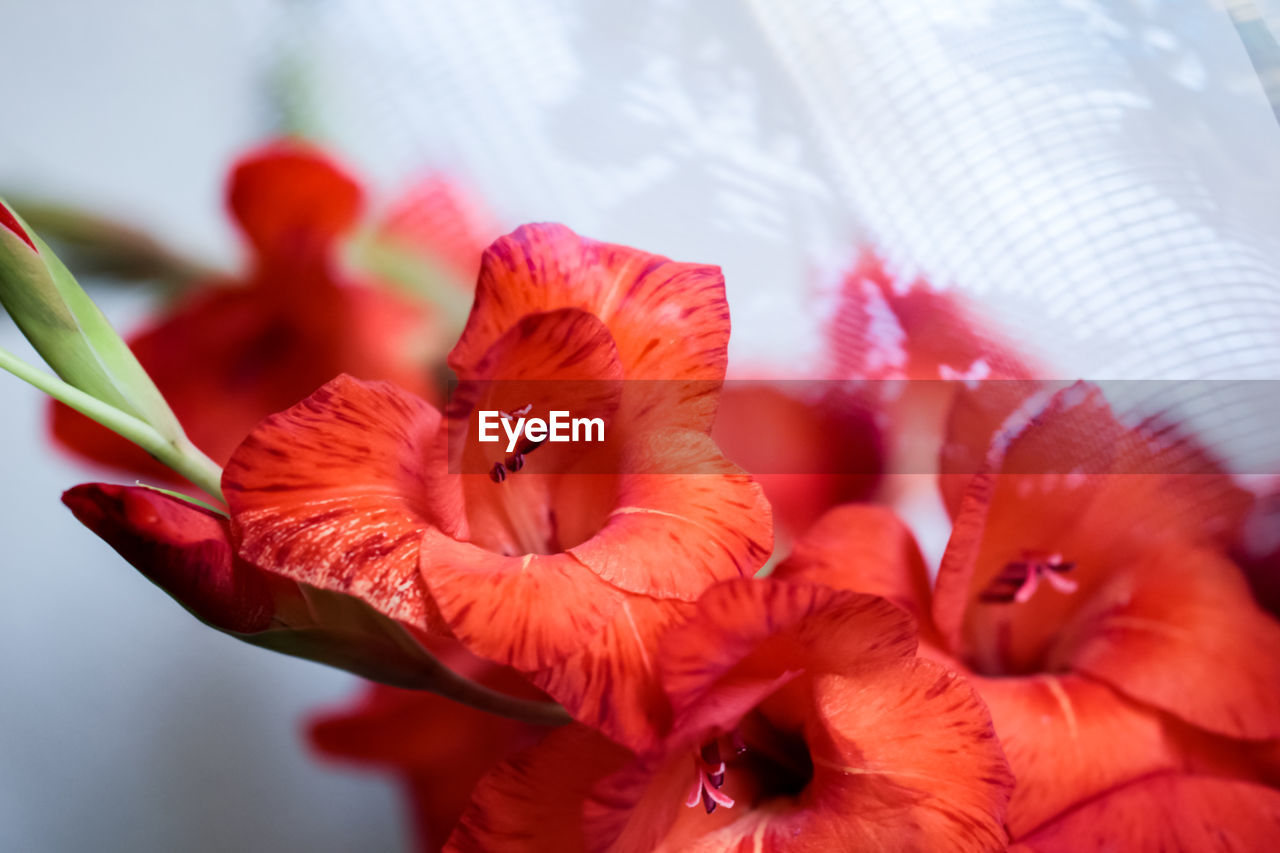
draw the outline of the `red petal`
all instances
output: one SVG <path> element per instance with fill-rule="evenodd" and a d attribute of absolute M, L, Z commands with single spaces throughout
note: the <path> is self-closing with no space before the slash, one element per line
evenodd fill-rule
<path fill-rule="evenodd" d="M 987 704 L 1017 783 L 1009 809 L 1008 826 L 1016 838 L 1066 809 L 1115 786 L 1151 772 L 1180 766 L 1178 752 L 1168 740 L 1162 715 L 1127 700 L 1106 686 L 1075 674 L 990 679 L 976 678 L 972 681 Z"/>
<path fill-rule="evenodd" d="M 360 215 L 363 194 L 357 182 L 337 165 L 315 150 L 298 141 L 282 140 L 264 146 L 242 158 L 233 168 L 228 189 L 228 207 L 252 244 L 263 256 L 294 255 L 321 249 L 352 228 Z"/>
<path fill-rule="evenodd" d="M 1280 818 L 1280 791 L 1247 782 L 1185 775 L 1161 774 L 1136 781 L 1078 807 L 1021 840 L 1012 850 L 1045 852 L 1095 850 L 1181 850 L 1262 851 L 1274 849 Z"/>
<path fill-rule="evenodd" d="M 485 253 L 471 317 L 448 362 L 463 379 L 469 378 L 488 348 L 525 315 L 569 307 L 579 308 L 597 316 L 611 331 L 628 380 L 681 380 L 695 397 L 684 401 L 680 415 L 666 413 L 667 422 L 707 429 L 715 416 L 715 392 L 725 373 L 729 322 L 722 275 L 717 267 L 676 262 L 630 248 L 588 240 L 557 224 L 526 225 L 499 239 Z M 655 400 L 664 405 L 681 397 L 682 391 L 654 382 Z"/>
<path fill-rule="evenodd" d="M 710 588 L 699 600 L 693 618 L 663 635 L 658 657 L 662 682 L 676 714 L 676 725 L 685 729 L 732 727 L 741 715 L 778 688 L 780 679 L 800 674 L 843 673 L 913 655 L 916 646 L 915 625 L 909 614 L 878 596 L 857 594 L 810 583 L 786 582 L 768 578 L 725 581 Z"/>
<path fill-rule="evenodd" d="M 633 754 L 588 727 L 573 724 L 552 732 L 538 745 L 523 752 L 496 768 L 481 781 L 445 849 L 473 853 L 492 851 L 558 851 L 568 853 L 600 848 L 588 842 L 582 808 L 596 782 L 630 763 Z"/>
<path fill-rule="evenodd" d="M 883 596 L 922 620 L 922 632 L 932 633 L 929 610 L 930 584 L 922 556 L 911 532 L 890 509 L 869 505 L 847 505 L 831 510 L 812 526 L 795 546 L 791 555 L 774 569 L 772 577 L 784 580 L 800 579 L 823 584 L 834 588 Z"/>
<path fill-rule="evenodd" d="M 245 635 L 271 628 L 279 596 L 297 596 L 296 585 L 234 558 L 226 522 L 212 512 L 148 488 L 86 483 L 65 492 L 62 499 L 81 523 L 95 532 L 144 575 L 200 619 L 221 630 Z"/>
<path fill-rule="evenodd" d="M 582 643 L 579 649 L 554 667 L 532 674 L 532 680 L 567 709 L 574 718 L 601 731 L 617 742 L 639 749 L 651 747 L 671 724 L 671 710 L 659 681 L 658 662 L 658 642 L 665 629 L 690 617 L 695 605 L 677 601 L 664 601 L 638 596 L 627 596 L 619 609 L 598 635 Z"/>
<path fill-rule="evenodd" d="M 472 652 L 527 672 L 542 669 L 560 662 L 601 630 L 623 601 L 623 593 L 598 579 L 570 554 L 505 556 L 463 541 L 431 528 L 421 540 L 421 577 L 451 630 Z"/>
<path fill-rule="evenodd" d="M 14 234 L 25 243 L 34 251 L 38 251 L 31 237 L 27 233 L 15 216 L 5 203 L 0 202 L 0 226 L 5 228 Z"/>
<path fill-rule="evenodd" d="M 818 709 L 807 735 L 815 774 L 805 794 L 812 808 L 791 812 L 786 819 L 765 823 L 761 850 L 895 849 L 976 851 L 1004 849 L 1006 838 L 1003 822 L 1013 780 L 984 704 L 967 681 L 934 662 L 916 658 L 866 668 L 855 677 L 825 676 L 815 686 Z"/>
<path fill-rule="evenodd" d="M 293 408 L 265 420 L 235 453 L 224 473 L 223 488 L 242 539 L 240 554 L 256 564 L 307 583 L 357 596 L 392 618 L 429 630 L 440 630 L 439 616 L 424 588 L 418 569 L 419 544 L 426 529 L 438 528 L 455 537 L 466 534 L 457 480 L 447 474 L 439 413 L 427 403 L 387 383 L 365 383 L 342 375 Z"/>
<path fill-rule="evenodd" d="M 710 584 L 721 579 L 749 576 L 765 562 L 772 549 L 772 517 L 761 488 L 748 476 L 722 457 L 710 437 L 697 431 L 673 429 L 644 434 L 626 448 L 619 475 L 615 503 L 603 527 L 593 536 L 568 551 L 608 583 L 627 591 L 662 598 L 695 599 Z"/>
<path fill-rule="evenodd" d="M 1061 652 L 1072 668 L 1091 674 L 1128 695 L 1209 730 L 1236 738 L 1265 739 L 1280 737 L 1280 661 L 1269 651 L 1280 648 L 1280 623 L 1256 607 L 1247 584 L 1235 565 L 1208 548 L 1167 548 L 1153 551 L 1130 572 L 1118 573 L 1093 599 L 1071 632 L 1079 641 Z"/>

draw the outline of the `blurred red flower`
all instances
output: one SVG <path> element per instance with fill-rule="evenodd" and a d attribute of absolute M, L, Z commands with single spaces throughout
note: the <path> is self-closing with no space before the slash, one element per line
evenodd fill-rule
<path fill-rule="evenodd" d="M 153 324 L 129 339 L 129 344 L 168 401 L 194 443 L 221 465 L 260 419 L 293 404 L 336 375 L 346 373 L 368 379 L 389 379 L 420 394 L 436 394 L 427 357 L 440 334 L 431 311 L 424 305 L 355 276 L 344 270 L 339 253 L 359 222 L 364 193 L 351 175 L 318 151 L 298 142 L 279 140 L 248 153 L 234 167 L 228 181 L 227 207 L 249 246 L 250 263 L 242 278 L 199 284 Z M 479 255 L 491 231 L 478 214 L 462 219 L 460 194 L 439 178 L 424 182 L 392 210 L 380 227 L 390 240 L 446 265 L 461 281 L 472 282 Z M 172 473 L 133 445 L 63 405 L 54 402 L 51 414 L 53 435 L 62 445 L 96 462 L 171 481 Z"/>
<path fill-rule="evenodd" d="M 1004 848 L 1003 814 L 1012 780 L 983 704 L 966 682 L 941 665 L 915 657 L 914 624 L 909 615 L 886 600 L 803 582 L 742 579 L 722 582 L 705 591 L 686 621 L 664 634 L 653 661 L 675 714 L 668 738 L 655 747 L 635 754 L 577 723 L 552 733 L 541 743 L 499 766 L 482 781 L 449 844 L 452 850 L 753 850 L 910 849 L 995 850 Z"/>
<path fill-rule="evenodd" d="M 628 743 L 650 741 L 666 714 L 650 672 L 648 641 L 715 580 L 750 575 L 771 553 L 771 514 L 757 484 L 723 458 L 707 434 L 723 374 L 729 325 L 719 269 L 675 262 L 632 249 L 582 239 L 561 225 L 526 226 L 495 242 L 484 255 L 473 312 L 449 361 L 467 390 L 453 400 L 451 421 L 422 399 L 392 385 L 340 377 L 291 409 L 265 420 L 233 455 L 222 480 L 245 558 L 265 568 L 316 586 L 358 596 L 389 616 L 432 634 L 454 636 L 481 657 L 517 668 L 577 717 Z M 592 449 L 546 445 L 503 461 L 491 461 L 473 438 L 475 401 L 500 410 L 595 407 L 609 419 L 609 440 Z"/>
<path fill-rule="evenodd" d="M 397 689 L 383 685 L 370 685 L 352 705 L 315 716 L 310 725 L 310 741 L 321 754 L 352 764 L 394 770 L 406 786 L 408 808 L 414 822 L 418 850 L 440 850 L 470 800 L 474 786 L 495 764 L 539 740 L 551 729 L 497 716 L 428 692 Z M 431 644 L 437 657 L 459 675 L 509 695 L 527 699 L 546 698 L 510 670 L 472 656 L 454 641 Z"/>

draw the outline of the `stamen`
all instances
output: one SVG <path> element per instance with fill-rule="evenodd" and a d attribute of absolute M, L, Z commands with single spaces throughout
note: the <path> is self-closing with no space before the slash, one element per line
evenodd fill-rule
<path fill-rule="evenodd" d="M 526 455 L 542 445 L 545 441 L 532 441 L 522 433 L 518 438 L 515 451 L 502 462 L 495 462 L 490 472 L 491 479 L 496 483 L 502 483 L 508 474 L 513 474 L 521 470 L 525 466 Z M 513 420 L 523 416 L 532 410 L 532 403 L 527 403 L 511 412 L 499 410 L 499 416 L 505 420 Z"/>
<path fill-rule="evenodd" d="M 1046 554 L 1025 551 L 1022 559 L 1009 562 L 980 595 L 979 600 L 985 603 L 1026 603 L 1035 595 L 1042 579 L 1060 593 L 1069 594 L 1076 591 L 1078 583 L 1062 575 L 1075 567 L 1074 563 L 1064 561 L 1060 553 Z"/>
<path fill-rule="evenodd" d="M 727 794 L 720 790 L 725 781 L 726 765 L 720 758 L 718 739 L 712 739 L 703 745 L 694 759 L 695 779 L 685 800 L 686 806 L 692 808 L 701 803 L 708 815 L 714 812 L 717 806 L 732 808 L 736 801 Z"/>

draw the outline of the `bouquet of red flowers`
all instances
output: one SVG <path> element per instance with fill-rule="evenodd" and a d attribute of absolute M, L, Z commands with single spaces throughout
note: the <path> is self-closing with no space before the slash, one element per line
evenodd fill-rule
<path fill-rule="evenodd" d="M 1056 379 L 1002 341 L 971 304 L 924 281 L 897 282 L 871 250 L 859 250 L 827 327 L 828 372 L 810 382 L 729 371 L 730 310 L 720 269 L 590 239 L 557 224 L 526 224 L 504 235 L 442 179 L 422 185 L 378 220 L 363 220 L 361 187 L 340 165 L 302 143 L 276 142 L 247 155 L 230 174 L 229 208 L 251 251 L 251 265 L 235 280 L 204 281 L 128 342 L 118 336 L 52 251 L 14 209 L 0 205 L 0 301 L 54 373 L 0 351 L 0 365 L 52 395 L 52 436 L 67 449 L 147 481 L 75 485 L 62 498 L 75 517 L 202 622 L 241 641 L 342 668 L 373 682 L 351 706 L 317 717 L 309 735 L 324 754 L 389 769 L 405 781 L 423 849 L 649 851 L 1271 849 L 1280 819 L 1280 623 L 1255 592 L 1277 563 L 1244 547 L 1243 528 L 1269 510 L 1188 427 L 1157 411 L 1134 419 L 1104 384 Z M 945 505 L 945 552 L 930 562 L 894 506 L 925 491 Z M 362 220 L 373 251 L 354 267 L 341 254 Z M 472 302 L 459 332 L 453 306 Z"/>

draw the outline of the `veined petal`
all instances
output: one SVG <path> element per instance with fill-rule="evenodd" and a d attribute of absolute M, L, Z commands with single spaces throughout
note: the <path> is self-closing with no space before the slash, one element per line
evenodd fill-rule
<path fill-rule="evenodd" d="M 1157 774 L 1131 783 L 1085 803 L 1022 839 L 1011 849 L 1023 853 L 1072 853 L 1083 850 L 1216 850 L 1237 853 L 1272 850 L 1280 823 L 1280 791 L 1247 782 L 1176 774 Z"/>
<path fill-rule="evenodd" d="M 529 673 L 558 664 L 596 635 L 622 604 L 625 594 L 597 578 L 571 554 L 506 556 L 456 539 L 440 530 L 428 529 L 421 540 L 420 575 L 451 631 L 474 653 Z"/>
<path fill-rule="evenodd" d="M 872 505 L 854 504 L 834 508 L 817 521 L 796 544 L 790 556 L 778 565 L 771 576 L 781 580 L 805 580 L 840 589 L 882 596 L 908 611 L 922 622 L 922 631 L 931 632 L 929 578 L 919 549 L 911 532 L 891 509 Z"/>
<path fill-rule="evenodd" d="M 775 691 L 788 678 L 801 674 L 844 673 L 913 655 L 916 647 L 915 623 L 907 613 L 881 597 L 848 592 L 806 582 L 789 582 L 768 578 L 725 581 L 710 588 L 699 600 L 694 617 L 663 635 L 658 659 L 662 683 L 671 702 L 678 726 L 691 730 L 734 725 L 740 715 Z"/>
<path fill-rule="evenodd" d="M 662 598 L 696 599 L 706 587 L 717 580 L 749 576 L 765 562 L 772 549 L 772 516 L 760 486 L 736 466 L 724 459 L 708 435 L 694 430 L 669 429 L 644 434 L 629 442 L 622 457 L 616 502 L 602 528 L 594 536 L 569 549 L 575 557 L 608 583 L 626 591 Z"/>
<path fill-rule="evenodd" d="M 419 545 L 426 529 L 439 529 L 453 536 L 466 536 L 459 484 L 447 474 L 439 413 L 424 401 L 387 383 L 366 383 L 342 375 L 293 408 L 264 420 L 233 456 L 224 473 L 223 486 L 241 542 L 240 554 L 258 565 L 312 585 L 357 595 L 388 616 L 429 631 L 441 630 L 439 615 L 426 592 L 418 570 Z"/>
<path fill-rule="evenodd" d="M 355 180 L 333 162 L 304 143 L 293 140 L 281 140 L 266 145 L 242 158 L 233 169 L 228 188 L 228 207 L 248 239 L 262 256 L 306 254 L 325 247 L 337 237 L 352 228 L 360 215 L 363 193 Z"/>
<path fill-rule="evenodd" d="M 1069 808 L 1115 786 L 1147 774 L 1180 766 L 1178 752 L 1167 737 L 1161 714 L 1138 705 L 1102 684 L 1076 674 L 1001 678 L 970 678 L 987 705 L 1017 783 L 1009 806 L 1008 826 L 1015 839 Z"/>
<path fill-rule="evenodd" d="M 671 709 L 661 685 L 658 663 L 658 642 L 665 630 L 691 617 L 695 612 L 695 605 L 686 602 L 629 595 L 601 631 L 560 663 L 531 675 L 531 680 L 568 710 L 575 719 L 603 732 L 615 741 L 638 750 L 652 747 L 671 726 Z"/>
<path fill-rule="evenodd" d="M 1173 546 L 1151 551 L 1142 563 L 1116 576 L 1092 598 L 1059 654 L 1069 666 L 1104 681 L 1119 691 L 1211 731 L 1233 737 L 1256 739 L 1280 738 L 1280 662 L 1271 651 L 1280 647 L 1280 623 L 1257 607 L 1239 568 L 1211 549 Z"/>
<path fill-rule="evenodd" d="M 760 850 L 899 849 L 977 851 L 1005 849 L 1004 815 L 1014 781 L 983 702 L 966 679 L 932 661 L 917 658 L 894 661 L 864 670 L 855 677 L 824 676 L 814 685 L 818 713 L 811 717 L 807 735 L 815 774 L 808 790 L 811 812 L 794 811 L 789 819 L 765 823 Z"/>
<path fill-rule="evenodd" d="M 693 400 L 655 383 L 656 401 L 682 400 L 681 415 L 665 414 L 666 422 L 708 430 L 714 417 L 717 391 L 726 366 L 729 319 L 723 279 L 718 267 L 681 263 L 626 247 L 584 239 L 559 224 L 525 225 L 496 241 L 484 254 L 472 314 L 448 361 L 462 379 L 470 378 L 485 351 L 525 315 L 573 306 L 598 316 L 612 332 L 626 377 L 631 380 L 664 380 L 691 384 Z"/>

